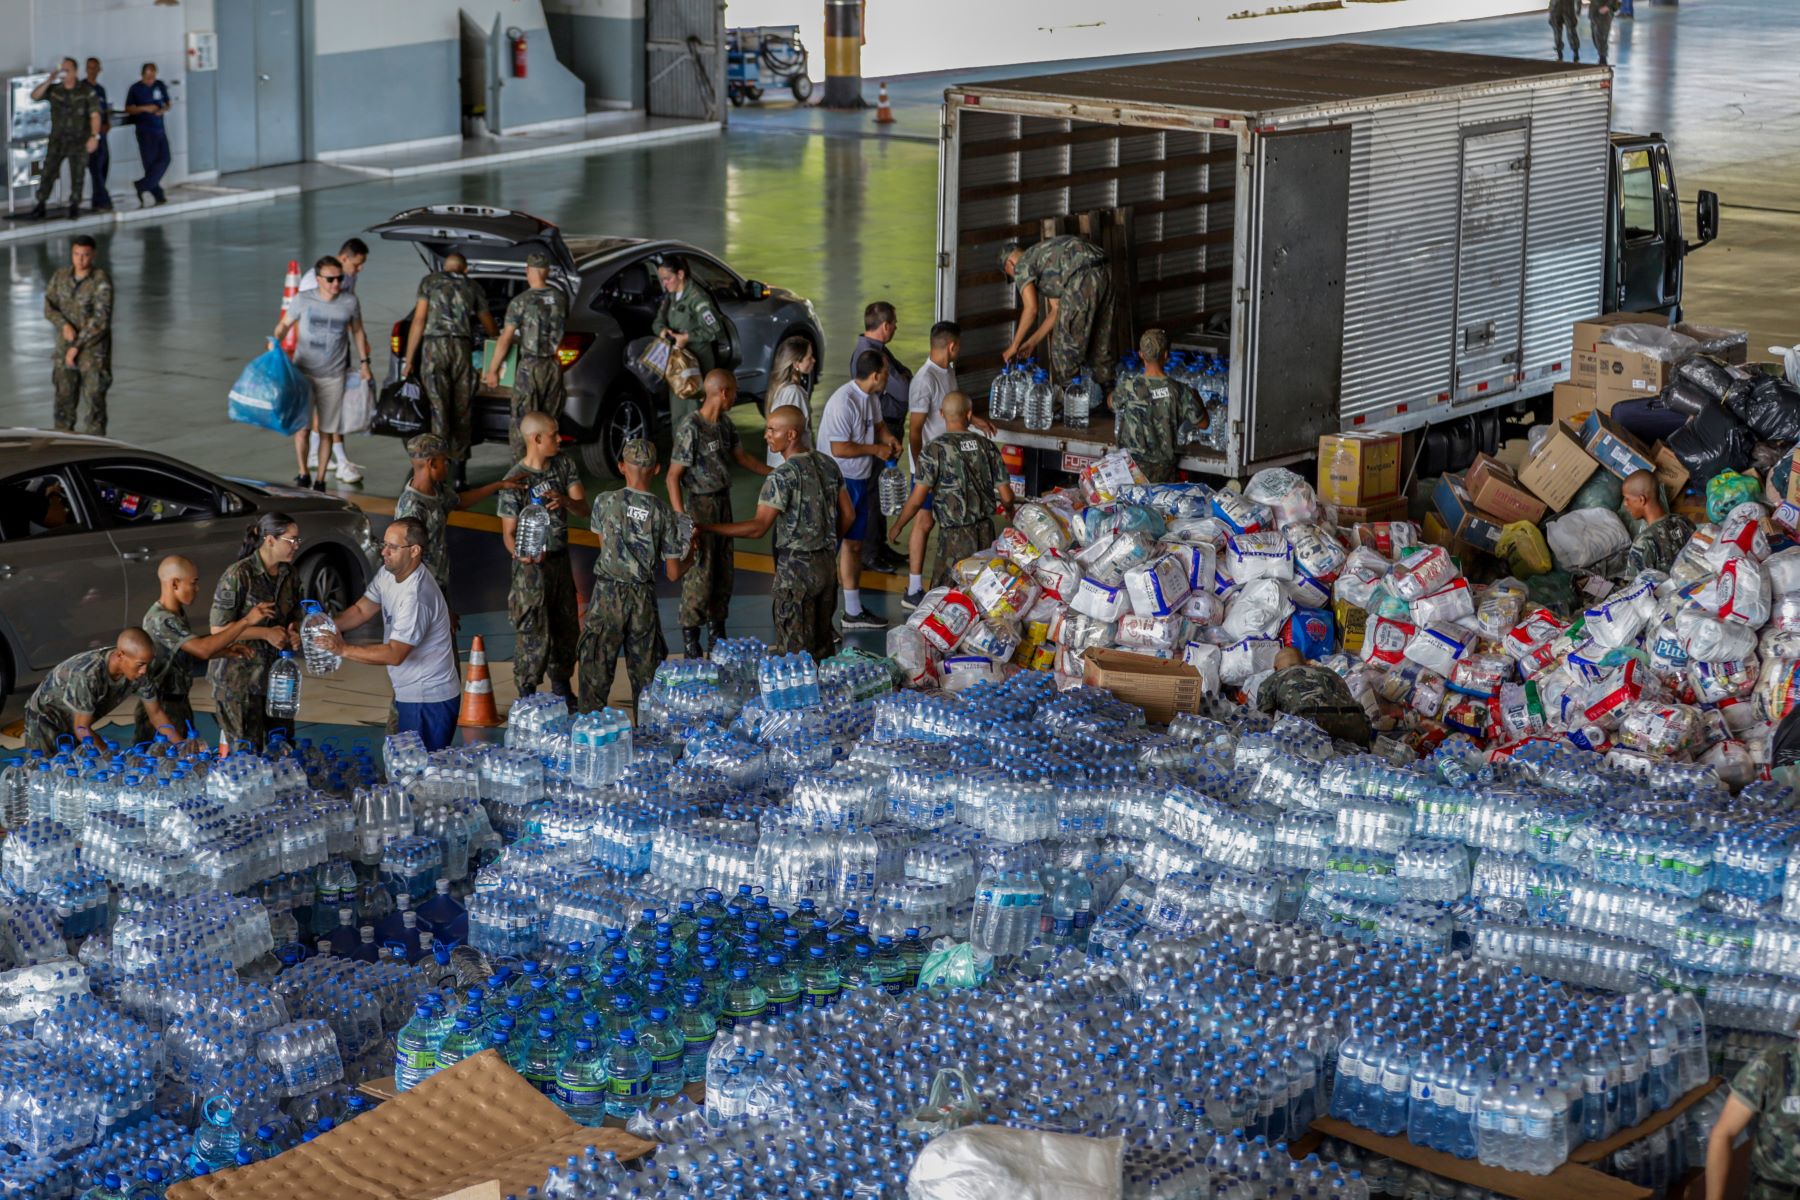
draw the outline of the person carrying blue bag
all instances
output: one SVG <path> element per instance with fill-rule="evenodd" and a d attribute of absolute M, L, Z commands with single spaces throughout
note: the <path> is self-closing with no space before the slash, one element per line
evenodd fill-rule
<path fill-rule="evenodd" d="M 267 350 L 246 366 L 229 393 L 228 415 L 231 420 L 264 428 L 287 435 L 305 430 L 309 423 L 310 396 L 306 379 L 271 337 Z"/>
<path fill-rule="evenodd" d="M 310 428 L 320 434 L 316 475 L 309 473 L 306 457 L 308 442 L 305 429 L 294 433 L 298 470 L 295 485 L 325 491 L 326 470 L 333 448 L 346 430 L 343 408 L 346 377 L 353 369 L 365 383 L 372 381 L 371 352 L 358 299 L 343 286 L 347 275 L 341 260 L 334 256 L 324 256 L 313 267 L 317 290 L 302 289 L 292 300 L 271 336 L 279 343 L 291 327 L 299 328 L 293 362 L 308 384 L 314 413 Z M 352 368 L 351 345 L 353 340 L 359 357 Z"/>

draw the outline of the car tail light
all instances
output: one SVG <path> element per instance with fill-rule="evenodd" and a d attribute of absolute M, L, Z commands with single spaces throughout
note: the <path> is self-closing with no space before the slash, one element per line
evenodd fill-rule
<path fill-rule="evenodd" d="M 403 351 L 404 321 L 396 321 L 392 327 L 390 337 L 390 345 L 392 353 L 396 356 L 401 355 Z"/>
<path fill-rule="evenodd" d="M 585 352 L 594 341 L 594 335 L 587 333 L 571 333 L 564 336 L 557 349 L 557 358 L 561 369 L 567 371 Z"/>

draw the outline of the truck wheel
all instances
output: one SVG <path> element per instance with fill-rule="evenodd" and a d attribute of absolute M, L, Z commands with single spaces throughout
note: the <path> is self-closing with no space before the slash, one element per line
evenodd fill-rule
<path fill-rule="evenodd" d="M 621 478 L 620 461 L 625 443 L 637 437 L 654 438 L 654 426 L 650 402 L 641 392 L 629 387 L 617 387 L 601 408 L 595 440 L 579 445 L 581 467 L 590 474 L 603 477 Z"/>

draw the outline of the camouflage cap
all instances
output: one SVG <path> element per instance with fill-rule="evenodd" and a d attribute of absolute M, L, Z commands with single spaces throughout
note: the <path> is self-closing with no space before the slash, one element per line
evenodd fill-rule
<path fill-rule="evenodd" d="M 621 459 L 624 464 L 644 468 L 650 468 L 658 465 L 658 455 L 653 442 L 643 438 L 635 438 L 626 442 L 621 451 Z"/>
<path fill-rule="evenodd" d="M 1007 241 L 1002 244 L 998 254 L 997 265 L 1003 273 L 1012 255 L 1022 250 L 1021 244 L 1016 241 Z"/>
<path fill-rule="evenodd" d="M 439 435 L 425 431 L 405 441 L 405 449 L 410 459 L 420 461 L 447 454 L 447 446 L 445 440 Z"/>
<path fill-rule="evenodd" d="M 533 251 L 527 254 L 525 262 L 528 268 L 548 269 L 551 265 L 548 254 L 538 251 Z"/>

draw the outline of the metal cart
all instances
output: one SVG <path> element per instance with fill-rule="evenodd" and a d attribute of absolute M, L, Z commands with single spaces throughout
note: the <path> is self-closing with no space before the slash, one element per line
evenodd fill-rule
<path fill-rule="evenodd" d="M 811 97 L 813 85 L 808 74 L 808 52 L 799 39 L 799 26 L 790 25 L 736 28 L 727 30 L 727 94 L 732 105 L 740 107 L 747 101 L 760 101 L 768 88 L 786 85 L 798 103 L 804 103 Z"/>

